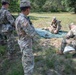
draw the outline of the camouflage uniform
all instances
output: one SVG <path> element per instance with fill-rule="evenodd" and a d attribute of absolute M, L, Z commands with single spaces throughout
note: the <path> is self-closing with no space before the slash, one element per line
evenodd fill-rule
<path fill-rule="evenodd" d="M 14 24 L 14 19 L 9 11 L 8 11 L 3 5 L 1 9 L 2 13 L 5 11 L 5 13 L 1 15 L 4 15 L 4 18 L 3 23 L 0 28 L 2 30 L 0 31 L 3 36 L 6 36 L 7 44 L 8 49 L 8 53 L 11 54 L 13 52 L 14 48 L 14 42 L 13 44 L 14 38 L 13 39 L 14 35 L 12 33 L 13 28 L 12 27 Z M 8 29 L 8 26 L 10 26 L 9 30 L 10 28 L 10 31 L 4 31 Z"/>
<path fill-rule="evenodd" d="M 21 13 L 17 19 L 16 20 L 16 25 L 15 23 L 17 32 L 19 38 L 18 41 L 18 43 L 20 47 L 22 54 L 22 64 L 24 69 L 24 73 L 26 73 L 23 75 L 32 75 L 33 70 L 34 66 L 34 57 L 32 51 L 32 39 L 36 33 L 34 28 L 30 23 L 28 19 L 25 15 Z"/>
<path fill-rule="evenodd" d="M 67 45 L 72 46 L 75 50 L 76 48 L 76 27 L 72 29 L 71 29 L 66 36 L 66 37 L 63 38 L 61 45 L 60 51 L 63 53 L 64 49 Z"/>
<path fill-rule="evenodd" d="M 30 20 L 27 16 L 22 13 L 21 13 L 16 20 L 15 24 L 17 33 L 18 35 L 18 43 L 20 47 L 22 54 L 22 63 L 24 71 L 24 75 L 32 75 L 33 74 L 34 62 L 34 58 L 32 50 L 32 39 L 35 37 L 36 33 L 34 28 L 32 24 L 31 22 L 30 24 Z M 29 6 L 30 5 L 28 1 L 24 0 L 21 0 L 24 2 L 20 4 L 23 4 L 20 6 Z"/>
<path fill-rule="evenodd" d="M 51 24 L 50 28 L 51 26 L 50 30 L 53 34 L 56 30 L 57 32 L 58 33 L 61 28 L 61 24 L 60 26 L 61 21 L 56 20 L 56 22 L 51 21 L 53 22 Z"/>

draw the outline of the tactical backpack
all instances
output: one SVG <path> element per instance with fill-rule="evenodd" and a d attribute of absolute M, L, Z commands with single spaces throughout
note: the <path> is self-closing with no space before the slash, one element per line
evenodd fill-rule
<path fill-rule="evenodd" d="M 4 24 L 5 16 L 5 14 L 7 10 L 2 10 L 1 8 L 0 13 L 0 25 L 2 25 L 2 31 L 1 29 L 2 33 L 10 32 L 8 31 L 13 31 L 13 27 L 9 24 Z"/>
<path fill-rule="evenodd" d="M 4 23 L 3 22 L 5 17 L 4 13 L 5 15 L 6 10 L 0 10 L 0 25 Z"/>

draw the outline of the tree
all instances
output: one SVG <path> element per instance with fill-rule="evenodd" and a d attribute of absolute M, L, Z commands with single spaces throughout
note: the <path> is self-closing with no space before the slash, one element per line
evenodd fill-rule
<path fill-rule="evenodd" d="M 10 3 L 10 11 L 13 12 L 19 12 L 20 11 L 19 4 L 20 3 L 19 0 L 8 0 Z M 0 4 L 0 9 L 1 7 L 1 3 Z M 1 0 L 0 1 L 1 2 Z"/>
<path fill-rule="evenodd" d="M 32 10 L 35 11 L 42 11 L 42 6 L 45 4 L 46 0 L 30 0 L 32 5 Z"/>
<path fill-rule="evenodd" d="M 71 7 L 74 11 L 75 14 L 76 12 L 76 0 L 63 0 L 64 4 L 65 2 L 66 7 Z"/>
<path fill-rule="evenodd" d="M 19 4 L 18 0 L 10 0 L 10 11 L 13 12 L 19 12 L 20 11 Z"/>
<path fill-rule="evenodd" d="M 45 4 L 43 6 L 43 10 L 46 11 L 56 12 L 65 11 L 64 8 L 64 7 L 61 2 L 61 0 L 46 0 Z"/>

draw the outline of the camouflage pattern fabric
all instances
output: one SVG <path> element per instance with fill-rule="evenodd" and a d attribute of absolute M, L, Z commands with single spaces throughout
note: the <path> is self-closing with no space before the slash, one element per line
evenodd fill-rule
<path fill-rule="evenodd" d="M 14 19 L 11 14 L 6 8 L 2 6 L 1 10 L 2 12 L 5 11 L 4 15 L 3 13 L 4 17 L 3 24 L 1 24 L 0 29 L 1 29 L 0 32 L 1 34 L 7 37 L 7 41 L 8 49 L 9 53 L 12 53 L 14 49 L 14 42 L 13 42 L 11 46 L 12 37 L 13 39 L 14 41 L 14 38 L 12 36 L 12 34 L 13 36 L 12 31 L 5 31 L 6 27 L 8 29 L 7 25 L 11 26 L 8 28 L 10 29 L 10 27 L 12 27 L 14 24 Z M 4 29 L 4 27 L 5 27 L 5 28 Z"/>
<path fill-rule="evenodd" d="M 75 27 L 71 29 L 68 33 L 66 37 L 69 38 L 74 37 L 72 36 L 76 36 L 76 27 Z"/>
<path fill-rule="evenodd" d="M 12 54 L 15 49 L 14 36 L 11 32 L 6 35 L 7 41 L 7 47 L 9 54 Z"/>
<path fill-rule="evenodd" d="M 35 38 L 36 33 L 34 28 L 32 24 L 31 22 L 30 24 L 30 21 L 25 15 L 21 13 L 16 20 L 15 25 L 16 25 L 16 29 L 19 39 L 18 38 L 18 43 L 20 47 L 22 54 L 22 63 L 24 70 L 24 75 L 32 75 L 33 74 L 34 62 L 34 57 L 32 51 L 32 40 L 34 36 Z"/>
<path fill-rule="evenodd" d="M 52 27 L 50 29 L 52 30 L 50 30 L 53 34 L 55 30 L 56 31 L 58 32 L 61 28 L 61 24 L 60 26 L 61 21 L 56 20 L 56 22 L 52 22 L 50 27 Z"/>
<path fill-rule="evenodd" d="M 31 6 L 30 3 L 30 1 L 28 0 L 21 0 L 20 3 L 20 7 L 24 7 Z"/>
<path fill-rule="evenodd" d="M 30 38 L 27 42 L 26 44 L 26 40 L 21 40 L 23 41 L 19 40 L 18 41 L 22 54 L 22 64 L 24 71 L 24 75 L 32 75 L 33 74 L 34 62 L 34 58 L 32 50 L 32 40 Z"/>
<path fill-rule="evenodd" d="M 4 11 L 6 12 L 2 15 L 4 15 L 4 19 L 3 24 L 9 24 L 14 25 L 14 19 L 11 14 L 7 9 L 2 6 L 1 11 L 4 12 Z"/>
<path fill-rule="evenodd" d="M 63 38 L 61 45 L 61 49 L 60 47 L 61 52 L 63 52 L 66 45 L 67 45 L 71 46 L 76 49 L 76 28 L 74 28 L 70 30 L 67 34 L 65 38 Z"/>

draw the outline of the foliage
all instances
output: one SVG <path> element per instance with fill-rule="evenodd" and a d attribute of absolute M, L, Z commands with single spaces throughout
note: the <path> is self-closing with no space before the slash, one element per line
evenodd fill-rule
<path fill-rule="evenodd" d="M 6 46 L 1 46 L 0 44 L 0 56 L 4 55 L 4 54 L 6 51 Z"/>
<path fill-rule="evenodd" d="M 10 4 L 10 7 L 9 8 L 11 12 L 19 12 L 20 11 L 19 4 L 20 3 L 19 0 L 9 0 Z M 1 8 L 1 4 L 0 2 L 0 6 Z M 1 3 L 1 0 L 0 1 Z"/>
<path fill-rule="evenodd" d="M 10 1 L 10 11 L 13 12 L 19 12 L 20 11 L 19 6 L 18 0 L 14 0 Z"/>
<path fill-rule="evenodd" d="M 66 10 L 70 11 L 74 11 L 76 14 L 76 0 L 30 0 L 31 2 L 31 6 L 32 10 L 30 11 L 35 12 L 44 12 L 42 11 L 47 12 L 55 12 L 68 11 Z M 10 0 L 10 11 L 13 12 L 19 12 L 20 10 L 19 6 L 20 2 L 20 0 Z M 1 8 L 1 3 L 0 6 Z M 2 0 L 0 0 L 0 1 L 1 1 Z"/>
<path fill-rule="evenodd" d="M 67 10 L 69 7 L 70 11 L 72 8 L 75 14 L 76 12 L 76 0 L 62 0 L 62 2 L 65 6 L 66 5 Z"/>
<path fill-rule="evenodd" d="M 63 9 L 65 8 L 64 7 L 61 3 L 61 0 L 37 0 L 39 1 L 35 0 L 31 0 L 32 4 L 32 10 L 36 11 L 43 11 L 48 12 L 48 11 L 52 12 L 53 10 L 53 12 L 62 11 L 67 11 Z M 36 10 L 34 10 L 34 9 L 35 9 Z"/>
<path fill-rule="evenodd" d="M 34 11 L 38 11 L 36 12 L 42 11 L 42 7 L 44 4 L 46 0 L 30 0 L 32 5 L 32 10 Z"/>
<path fill-rule="evenodd" d="M 61 0 L 47 0 L 43 6 L 43 10 L 46 11 L 56 12 L 59 11 L 67 11 L 63 9 L 65 8 L 64 7 L 61 3 Z"/>

